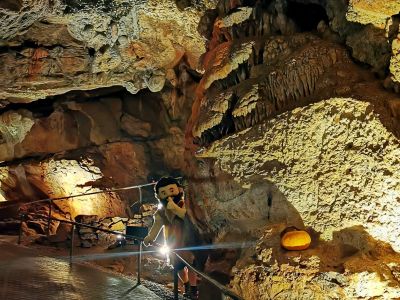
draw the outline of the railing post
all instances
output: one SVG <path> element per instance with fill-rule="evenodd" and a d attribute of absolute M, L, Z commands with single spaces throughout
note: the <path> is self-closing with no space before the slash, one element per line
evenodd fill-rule
<path fill-rule="evenodd" d="M 137 283 L 138 285 L 141 284 L 141 268 L 142 252 L 142 241 L 139 241 L 139 254 L 137 260 L 138 258 L 137 267 Z"/>
<path fill-rule="evenodd" d="M 24 214 L 20 214 L 20 224 L 19 231 L 18 244 L 21 244 L 22 232 L 22 226 L 24 218 Z"/>
<path fill-rule="evenodd" d="M 142 251 L 142 246 L 143 242 L 138 240 L 139 244 L 139 251 L 137 267 L 137 283 L 138 285 L 141 284 L 141 269 Z M 140 206 L 142 203 L 142 191 L 140 185 L 139 187 L 139 200 Z M 141 217 L 141 224 L 143 227 L 143 217 Z"/>
<path fill-rule="evenodd" d="M 50 226 L 51 220 L 52 206 L 52 202 L 50 199 L 49 204 L 49 211 L 48 215 L 47 230 L 47 237 L 49 237 L 50 233 Z"/>
<path fill-rule="evenodd" d="M 74 238 L 75 228 L 75 224 L 73 224 L 72 227 L 71 235 L 70 248 L 70 264 L 72 264 L 73 249 L 74 245 Z"/>
<path fill-rule="evenodd" d="M 178 292 L 178 280 L 179 280 L 178 276 L 178 272 L 177 268 L 174 267 L 173 272 L 174 282 L 174 286 L 173 290 L 174 294 L 174 300 L 178 300 L 179 299 Z"/>
<path fill-rule="evenodd" d="M 142 191 L 141 187 L 137 188 L 139 189 L 139 204 L 141 208 L 142 205 L 142 201 L 143 203 L 142 198 Z M 141 225 L 143 228 L 144 224 L 143 217 L 143 212 L 141 212 Z"/>

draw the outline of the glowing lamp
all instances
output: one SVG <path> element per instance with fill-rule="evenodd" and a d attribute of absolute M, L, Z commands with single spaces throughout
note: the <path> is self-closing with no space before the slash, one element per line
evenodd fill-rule
<path fill-rule="evenodd" d="M 310 246 L 311 242 L 311 238 L 309 234 L 305 231 L 289 231 L 291 232 L 287 232 L 282 236 L 281 241 L 281 246 L 284 248 L 288 250 L 304 250 L 308 248 Z"/>
<path fill-rule="evenodd" d="M 159 250 L 160 253 L 167 256 L 169 254 L 170 250 L 170 249 L 167 245 L 163 245 Z"/>

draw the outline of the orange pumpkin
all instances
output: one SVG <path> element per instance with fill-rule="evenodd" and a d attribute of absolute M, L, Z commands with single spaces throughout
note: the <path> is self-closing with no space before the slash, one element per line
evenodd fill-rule
<path fill-rule="evenodd" d="M 305 231 L 289 231 L 291 232 L 287 232 L 282 236 L 281 241 L 281 246 L 284 248 L 288 250 L 304 250 L 308 248 L 310 246 L 311 242 L 311 238 L 309 234 Z"/>

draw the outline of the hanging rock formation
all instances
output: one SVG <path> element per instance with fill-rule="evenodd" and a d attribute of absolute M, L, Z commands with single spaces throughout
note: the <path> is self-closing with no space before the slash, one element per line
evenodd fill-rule
<path fill-rule="evenodd" d="M 213 6 L 212 1 L 203 1 L 195 6 L 191 5 L 182 10 L 177 7 L 174 1 L 168 0 L 161 2 L 157 0 L 145 1 L 137 0 L 107 1 L 61 0 L 52 1 L 44 0 L 26 0 L 13 4 L 9 1 L 0 6 L 1 42 L 0 63 L 2 70 L 0 89 L 0 105 L 3 106 L 10 102 L 30 102 L 51 95 L 62 94 L 72 90 L 85 90 L 118 85 L 123 86 L 133 94 L 146 87 L 153 92 L 158 92 L 163 88 L 167 71 L 175 67 L 185 54 L 190 65 L 194 70 L 198 59 L 205 49 L 203 40 L 197 30 L 197 25 L 203 12 Z"/>
<path fill-rule="evenodd" d="M 236 250 L 239 261 L 226 259 L 224 267 L 208 266 L 209 271 L 228 274 L 233 266 L 230 285 L 246 299 L 343 299 L 398 298 L 400 291 L 398 276 L 399 261 L 398 210 L 400 187 L 397 177 L 400 129 L 398 120 L 400 99 L 393 85 L 396 73 L 390 70 L 390 44 L 393 37 L 385 36 L 385 28 L 374 25 L 356 25 L 345 18 L 361 2 L 351 1 L 348 7 L 340 1 L 272 1 L 268 3 L 220 1 L 207 50 L 201 61 L 204 74 L 196 90 L 196 98 L 186 132 L 186 155 L 192 181 L 190 185 L 193 216 L 205 231 L 211 231 L 216 242 L 238 242 L 242 250 Z M 311 233 L 313 242 L 309 250 L 288 252 L 280 248 L 280 234 L 287 226 L 295 226 Z M 291 12 L 293 8 L 301 9 L 306 7 L 315 12 L 323 12 L 315 18 L 314 23 Z M 361 68 L 353 59 L 369 64 L 369 68 Z M 384 20 L 396 20 L 396 16 L 390 11 Z M 386 75 L 393 79 L 389 85 Z M 377 288 L 359 288 L 365 285 Z"/>

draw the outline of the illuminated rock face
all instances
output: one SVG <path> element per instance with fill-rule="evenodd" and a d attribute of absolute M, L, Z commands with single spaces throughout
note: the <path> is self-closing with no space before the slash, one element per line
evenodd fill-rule
<path fill-rule="evenodd" d="M 293 1 L 274 1 L 267 5 L 259 4 L 243 8 L 240 3 L 230 3 L 222 0 L 217 9 L 218 15 L 214 23 L 208 50 L 202 57 L 201 64 L 204 74 L 197 88 L 191 121 L 188 125 L 188 135 L 195 137 L 194 144 L 205 145 L 230 133 L 250 127 L 264 119 L 306 104 L 337 96 L 344 97 L 357 95 L 356 99 L 366 94 L 364 81 L 374 82 L 375 92 L 380 102 L 385 100 L 381 90 L 377 87 L 378 81 L 351 61 L 348 50 L 337 42 L 345 43 L 352 48 L 351 56 L 370 65 L 377 74 L 383 78 L 389 72 L 390 42 L 385 36 L 384 30 L 370 26 L 356 26 L 347 21 L 345 11 L 350 8 L 341 3 L 328 1 L 320 6 L 304 1 L 297 4 Z M 312 21 L 293 13 L 296 8 L 305 10 L 309 8 L 316 17 Z M 394 87 L 393 83 L 390 78 L 383 83 L 387 88 Z M 303 32 L 306 28 L 314 29 L 313 34 Z M 388 98 L 397 98 L 393 95 L 388 94 Z M 236 17 L 236 10 L 242 12 Z M 393 31 L 391 37 L 398 31 Z M 330 21 L 330 27 L 326 24 Z"/>
<path fill-rule="evenodd" d="M 117 1 L 101 1 L 95 2 L 83 0 L 52 1 L 44 0 L 30 0 L 21 2 L 16 5 L 5 3 L 0 8 L 0 36 L 2 43 L 8 50 L 0 55 L 0 63 L 2 70 L 0 89 L 0 98 L 2 106 L 10 102 L 28 102 L 78 89 L 84 90 L 117 85 L 121 85 L 134 94 L 147 87 L 153 92 L 158 92 L 164 87 L 166 71 L 175 67 L 184 54 L 191 67 L 195 68 L 199 57 L 205 50 L 204 40 L 196 29 L 205 10 L 214 7 L 213 1 L 201 1 L 195 6 L 189 5 L 182 11 L 173 0 L 160 1 L 156 0 L 146 1 L 135 0 Z"/>
<path fill-rule="evenodd" d="M 233 53 L 228 56 L 230 62 L 212 60 L 210 64 L 219 66 L 225 73 L 216 70 L 216 74 L 210 75 L 206 72 L 203 78 L 206 91 L 200 107 L 199 120 L 193 131 L 194 136 L 201 139 L 200 143 L 207 144 L 207 140 L 212 140 L 229 132 L 232 128 L 224 128 L 226 118 L 232 119 L 235 130 L 239 130 L 249 127 L 261 120 L 293 107 L 306 101 L 313 101 L 316 95 L 326 92 L 327 88 L 334 88 L 334 84 L 338 84 L 341 79 L 336 76 L 337 72 L 350 62 L 344 49 L 309 34 L 298 34 L 288 37 L 278 36 L 251 43 L 245 44 L 248 54 L 242 58 L 243 48 L 237 49 L 234 44 L 230 49 Z M 213 78 L 214 85 L 210 88 L 209 78 Z M 220 54 L 220 49 L 216 47 L 215 52 Z"/>
<path fill-rule="evenodd" d="M 345 19 L 362 1 L 351 1 L 349 6 L 343 1 L 272 1 L 266 4 L 232 1 L 220 1 L 207 50 L 200 61 L 204 74 L 196 90 L 196 98 L 186 132 L 186 155 L 191 181 L 189 185 L 192 216 L 204 231 L 211 232 L 216 243 L 234 241 L 249 249 L 233 250 L 240 259 L 235 263 L 226 259 L 224 268 L 218 268 L 223 263 L 209 266 L 211 271 L 228 273 L 233 265 L 231 286 L 246 299 L 313 299 L 398 298 L 400 294 L 399 279 L 400 246 L 398 202 L 400 198 L 399 157 L 400 150 L 398 112 L 400 101 L 392 82 L 384 81 L 387 92 L 381 83 L 389 72 L 392 39 L 398 32 L 396 26 L 390 26 L 390 35 L 384 36 L 387 29 L 373 25 L 360 25 Z M 287 226 L 295 226 L 310 233 L 312 242 L 308 250 L 288 252 L 280 247 L 280 234 Z M 290 12 L 294 8 L 304 9 L 307 19 Z M 350 57 L 370 65 L 369 71 L 358 66 Z M 397 17 L 386 11 L 381 14 L 396 24 Z M 317 13 L 317 21 L 310 21 L 312 13 Z M 248 241 L 258 241 L 255 247 L 249 246 Z M 343 48 L 346 43 L 353 51 Z"/>
<path fill-rule="evenodd" d="M 279 248 L 279 232 L 283 229 L 276 226 L 266 230 L 254 248 L 246 253 L 254 258 L 250 260 L 240 260 L 232 272 L 236 275 L 231 282 L 232 288 L 246 299 L 355 299 L 397 299 L 400 295 L 400 289 L 398 285 L 400 260 L 400 256 L 394 252 L 389 246 L 376 243 L 371 239 L 359 228 L 353 228 L 339 232 L 332 242 L 319 242 L 306 251 L 286 251 Z M 345 236 L 359 239 L 363 243 L 363 248 L 358 248 L 348 245 L 346 240 L 341 240 Z"/>
<path fill-rule="evenodd" d="M 347 16 L 347 20 L 357 22 L 363 24 L 372 24 L 380 28 L 385 28 L 389 20 L 400 11 L 400 4 L 397 0 L 378 1 L 354 0 L 349 1 L 349 6 Z"/>
<path fill-rule="evenodd" d="M 246 299 L 367 299 L 375 297 L 394 300 L 400 296 L 400 288 L 398 284 L 400 273 L 398 202 L 400 198 L 399 157 L 400 147 L 399 140 L 383 126 L 369 103 L 350 99 L 332 98 L 281 115 L 245 130 L 214 142 L 198 156 L 201 166 L 198 178 L 204 178 L 208 172 L 216 182 L 197 186 L 198 199 L 214 227 L 221 242 L 236 234 L 236 239 L 245 242 L 258 238 L 256 246 L 242 252 L 242 256 L 232 271 L 234 277 L 230 284 L 236 292 Z M 312 237 L 311 247 L 304 251 L 285 251 L 280 247 L 281 233 L 288 225 L 302 226 L 302 221 Z M 268 187 L 272 183 L 278 188 L 280 192 Z M 272 199 L 272 206 L 267 205 L 269 195 Z M 242 191 L 237 185 L 245 187 Z M 218 218 L 218 212 L 224 216 Z"/>
<path fill-rule="evenodd" d="M 358 60 L 372 66 L 374 71 L 378 73 L 380 77 L 386 77 L 386 87 L 392 89 L 393 87 L 398 94 L 400 87 L 399 83 L 400 79 L 399 72 L 399 58 L 398 43 L 399 25 L 398 14 L 400 7 L 399 2 L 395 0 L 381 1 L 354 0 L 346 1 L 332 1 L 327 1 L 325 6 L 330 19 L 330 25 L 333 30 L 339 33 L 346 43 L 352 50 L 352 56 Z M 387 75 L 389 68 L 390 74 Z"/>
<path fill-rule="evenodd" d="M 332 232 L 356 225 L 363 225 L 371 236 L 391 244 L 394 249 L 400 251 L 400 236 L 396 229 L 400 226 L 398 202 L 400 198 L 399 158 L 400 150 L 398 139 L 386 130 L 367 103 L 350 99 L 330 99 L 301 109 L 297 109 L 216 142 L 200 155 L 201 158 L 214 158 L 221 169 L 230 174 L 246 188 L 251 188 L 252 184 L 264 180 L 274 183 L 299 213 L 306 226 L 310 226 L 321 233 L 324 238 L 331 238 Z"/>
<path fill-rule="evenodd" d="M 59 161 L 51 161 L 41 166 L 43 179 L 43 184 L 47 189 L 48 194 L 52 197 L 62 197 L 66 195 L 71 195 L 83 193 L 90 191 L 98 191 L 98 189 L 85 186 L 88 182 L 94 182 L 102 177 L 101 171 L 96 167 L 90 166 L 90 164 L 85 166 L 75 161 L 70 161 L 63 160 Z M 81 214 L 86 215 L 90 215 L 109 216 L 110 214 L 121 215 L 125 215 L 125 210 L 121 201 L 118 201 L 118 195 L 99 194 L 87 196 L 75 199 L 68 202 L 60 200 L 55 202 L 55 205 L 65 209 L 70 213 L 73 218 L 77 215 Z M 79 187 L 78 182 L 82 182 L 83 187 Z"/>
<path fill-rule="evenodd" d="M 2 138 L 0 148 L 1 156 L 4 158 L 8 157 L 10 158 L 15 156 L 15 147 L 17 144 L 22 142 L 27 134 L 31 129 L 34 124 L 34 119 L 29 111 L 20 111 L 14 112 L 10 111 L 1 115 L 1 121 L 0 130 Z"/>
<path fill-rule="evenodd" d="M 179 116 L 173 122 L 169 118 L 167 109 L 164 105 L 169 103 L 168 97 L 162 98 L 162 95 L 144 92 L 134 96 L 117 88 L 116 92 L 97 91 L 79 96 L 69 94 L 58 97 L 44 109 L 38 110 L 27 104 L 27 109 L 10 110 L 0 115 L 2 121 L 0 128 L 2 139 L 0 145 L 0 159 L 4 167 L 0 167 L 1 201 L 9 201 L 6 205 L 16 202 L 24 203 L 40 199 L 55 198 L 107 189 L 143 184 L 164 174 L 183 168 L 183 132 L 179 124 L 184 119 L 179 107 L 175 109 Z M 54 211 L 64 216 L 68 213 L 73 217 L 80 214 L 97 215 L 101 217 L 110 216 L 126 216 L 130 212 L 129 206 L 139 200 L 139 190 L 134 189 L 113 194 L 105 193 L 81 198 L 71 201 L 54 201 Z M 0 217 L 17 217 L 16 210 L 0 210 Z M 155 201 L 151 188 L 143 191 L 144 201 Z M 28 211 L 40 210 L 46 215 L 47 205 L 41 204 Z M 13 162 L 19 158 L 18 164 Z M 186 92 L 184 87 L 180 91 Z"/>
<path fill-rule="evenodd" d="M 140 184 L 146 181 L 148 167 L 143 146 L 126 143 L 117 143 L 101 146 L 98 150 L 92 149 L 82 155 L 80 159 L 47 160 L 40 163 L 28 163 L 14 167 L 0 167 L 1 177 L 1 189 L 6 199 L 22 202 L 26 202 L 46 198 L 55 198 L 99 191 L 107 186 L 116 187 Z M 64 215 L 69 213 L 73 218 L 77 215 L 97 215 L 101 217 L 112 216 L 125 216 L 127 212 L 127 205 L 138 197 L 137 189 L 120 193 L 103 193 L 64 200 L 54 201 L 55 212 Z M 116 158 L 124 163 L 115 163 Z M 102 157 L 100 164 L 98 156 Z M 33 211 L 28 206 L 28 211 Z M 95 167 L 96 164 L 102 167 Z"/>

